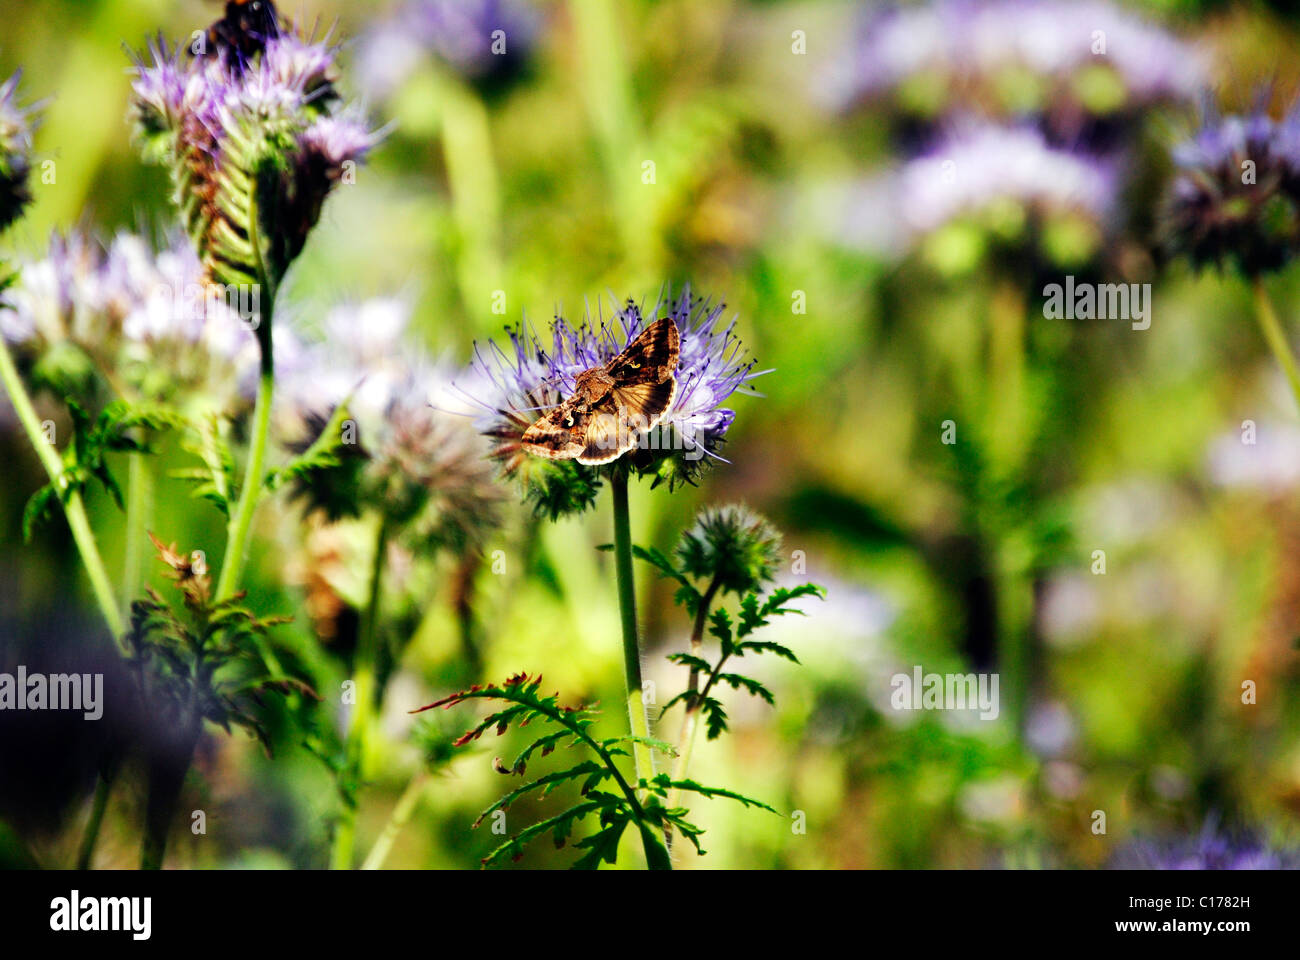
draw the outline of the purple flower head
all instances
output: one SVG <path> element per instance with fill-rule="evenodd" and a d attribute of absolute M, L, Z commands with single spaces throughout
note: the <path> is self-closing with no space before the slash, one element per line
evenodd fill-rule
<path fill-rule="evenodd" d="M 409 0 L 391 20 L 380 23 L 364 41 L 359 63 L 366 87 L 382 97 L 391 93 L 424 56 L 431 54 L 466 81 L 489 93 L 506 88 L 522 74 L 532 55 L 539 24 L 534 11 L 516 0 Z"/>
<path fill-rule="evenodd" d="M 217 283 L 244 286 L 277 285 L 319 218 L 323 203 L 336 184 L 345 183 L 380 138 L 353 108 L 341 108 L 334 80 L 337 45 L 286 29 L 271 38 L 250 58 L 193 56 L 156 41 L 138 61 L 132 88 L 137 135 L 148 158 L 169 167 L 184 224 L 205 268 Z"/>
<path fill-rule="evenodd" d="M 1081 259 L 1093 253 L 1113 222 L 1119 181 L 1113 166 L 1098 159 L 1051 147 L 1036 130 L 975 125 L 956 129 L 937 147 L 853 191 L 847 202 L 838 204 L 841 242 L 879 255 L 900 256 L 952 227 L 979 233 L 981 245 L 1021 246 L 1032 237 L 1052 238 L 1055 228 L 1076 239 L 1070 248 L 1050 248 L 1042 251 L 1053 259 Z"/>
<path fill-rule="evenodd" d="M 1192 870 L 1263 870 L 1300 869 L 1300 854 L 1294 851 L 1271 849 L 1258 838 L 1248 834 L 1230 834 L 1220 830 L 1216 821 L 1211 818 L 1198 835 L 1162 840 L 1139 840 L 1122 849 L 1113 860 L 1112 866 L 1119 869 Z"/>
<path fill-rule="evenodd" d="M 352 515 L 366 505 L 382 512 L 396 531 L 425 545 L 464 550 L 476 544 L 495 526 L 501 492 L 493 479 L 486 443 L 469 421 L 441 407 L 454 376 L 450 369 L 426 356 L 407 334 L 412 305 L 407 299 L 393 297 L 336 307 L 326 315 L 321 337 L 305 345 L 299 358 L 279 374 L 281 421 L 301 451 L 321 442 L 325 430 L 338 430 L 334 465 L 305 473 L 296 479 L 296 493 L 312 508 L 321 509 L 328 518 Z"/>
<path fill-rule="evenodd" d="M 304 421 L 314 418 L 327 418 L 344 400 L 362 421 L 380 419 L 411 368 L 407 358 L 412 349 L 407 333 L 412 306 L 405 297 L 386 297 L 335 306 L 326 313 L 317 330 L 301 332 L 302 346 L 298 357 L 278 370 L 277 389 L 283 430 L 291 433 L 301 428 Z"/>
<path fill-rule="evenodd" d="M 1277 124 L 1262 108 L 1248 115 L 1220 116 L 1209 106 L 1201 127 L 1189 140 L 1175 148 L 1172 155 L 1178 171 L 1165 198 L 1160 217 L 1164 241 L 1169 253 L 1187 256 L 1196 267 L 1235 265 L 1250 277 L 1282 267 L 1295 255 L 1300 239 L 1300 112 Z"/>
<path fill-rule="evenodd" d="M 735 321 L 720 323 L 726 305 L 692 297 L 688 286 L 677 296 L 662 295 L 649 316 L 631 299 L 608 317 L 587 315 L 578 327 L 557 316 L 546 341 L 526 323 L 508 331 L 512 349 L 506 351 L 494 343 L 477 348 L 469 377 L 458 384 L 461 394 L 477 405 L 479 430 L 496 441 L 493 454 L 510 474 L 522 469 L 525 486 L 549 483 L 557 470 L 594 491 L 599 469 L 568 460 L 553 461 L 529 455 L 520 443 L 523 433 L 537 418 L 575 392 L 578 375 L 615 358 L 652 322 L 670 316 L 678 328 L 680 347 L 674 398 L 656 427 L 640 436 L 638 444 L 624 455 L 637 472 L 671 484 L 693 481 L 706 461 L 722 459 L 718 452 L 736 415 L 726 404 L 736 392 L 754 395 L 749 383 L 764 371 L 756 371 L 735 331 Z"/>
<path fill-rule="evenodd" d="M 92 360 L 108 381 L 146 398 L 172 398 L 182 391 L 188 399 L 209 401 L 223 407 L 238 402 L 238 383 L 245 368 L 257 369 L 257 341 L 248 318 L 256 313 L 251 307 L 241 315 L 238 305 L 208 281 L 196 254 L 182 235 L 156 254 L 144 238 L 121 233 L 106 247 L 78 232 L 54 237 L 44 258 L 24 264 L 0 314 L 0 334 L 23 354 L 38 356 L 69 346 Z"/>
<path fill-rule="evenodd" d="M 31 121 L 32 107 L 19 107 L 17 100 L 17 86 L 21 75 L 16 74 L 0 84 L 0 231 L 4 230 L 20 217 L 32 198 L 28 184 L 30 170 L 32 143 Z"/>
<path fill-rule="evenodd" d="M 952 112 L 977 112 L 994 119 L 1040 119 L 1053 142 L 1075 143 L 1093 133 L 1096 121 L 1117 121 L 1153 104 L 1189 100 L 1204 81 L 1204 68 L 1197 56 L 1176 38 L 1109 3 L 1050 0 L 941 0 L 930 4 L 874 10 L 862 18 L 849 55 L 835 64 L 820 93 L 827 104 L 844 111 L 862 104 L 884 105 L 895 113 L 928 123 Z"/>

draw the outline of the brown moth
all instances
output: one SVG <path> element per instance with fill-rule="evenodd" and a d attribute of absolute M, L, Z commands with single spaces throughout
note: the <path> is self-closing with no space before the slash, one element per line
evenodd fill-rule
<path fill-rule="evenodd" d="M 578 374 L 574 394 L 530 425 L 521 438 L 522 449 L 533 455 L 550 459 L 575 459 L 583 465 L 597 465 L 613 461 L 637 445 L 641 436 L 660 422 L 675 398 L 677 387 L 676 373 L 680 351 L 679 332 L 672 318 L 664 317 L 652 324 L 606 364 Z"/>

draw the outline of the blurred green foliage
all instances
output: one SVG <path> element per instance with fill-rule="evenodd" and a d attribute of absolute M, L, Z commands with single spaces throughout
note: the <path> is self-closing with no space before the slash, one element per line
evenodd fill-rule
<path fill-rule="evenodd" d="M 1300 841 L 1300 507 L 1293 464 L 1273 483 L 1213 483 L 1213 443 L 1253 419 L 1270 436 L 1296 431 L 1296 415 L 1252 323 L 1249 290 L 1233 279 L 1174 270 L 1158 283 L 1152 329 L 1137 337 L 1121 321 L 1049 321 L 1028 303 L 1026 416 L 1036 439 L 1010 475 L 990 468 L 969 426 L 996 277 L 941 278 L 915 262 L 895 268 L 829 242 L 821 188 L 886 161 L 888 144 L 869 120 L 844 121 L 816 107 L 809 90 L 848 36 L 849 4 L 715 0 L 537 3 L 545 24 L 533 68 L 517 87 L 486 99 L 428 62 L 372 113 L 394 128 L 354 185 L 338 192 L 286 284 L 287 315 L 304 326 L 337 301 L 403 290 L 417 297 L 417 328 L 432 350 L 465 361 L 471 345 L 525 315 L 534 319 L 683 282 L 724 299 L 763 368 L 766 399 L 739 398 L 726 458 L 699 487 L 667 496 L 633 489 L 634 540 L 667 551 L 702 503 L 745 499 L 784 531 L 784 566 L 828 587 L 827 603 L 770 630 L 805 666 L 773 660 L 758 677 L 777 694 L 778 710 L 730 698 L 732 737 L 699 745 L 693 777 L 769 801 L 784 815 L 697 801 L 709 859 L 674 851 L 682 866 L 749 867 L 1101 866 L 1127 836 L 1154 830 L 1193 830 L 1211 813 L 1261 826 L 1276 843 Z M 585 518 L 535 526 L 521 521 L 500 536 L 506 572 L 481 571 L 474 586 L 478 675 L 470 674 L 450 571 L 419 609 L 398 609 L 396 629 L 409 631 L 391 675 L 357 832 L 367 850 L 423 760 L 405 711 L 469 682 L 540 670 L 566 702 L 622 702 L 617 611 L 608 554 L 610 516 L 604 503 Z M 178 38 L 215 17 L 216 5 L 195 0 L 4 0 L 0 77 L 21 66 L 27 95 L 51 98 L 35 147 L 54 172 L 9 242 L 35 255 L 53 230 L 168 228 L 167 178 L 141 162 L 127 135 L 128 55 L 155 31 Z M 217 738 L 201 751 L 184 802 L 209 811 L 207 836 L 177 828 L 170 857 L 175 866 L 323 866 L 338 795 L 315 751 L 337 719 L 327 695 L 317 744 L 284 713 L 270 731 L 274 758 L 241 738 Z M 0 588 L 8 623 L 32 625 L 85 589 L 66 530 L 56 522 L 22 544 L 23 505 L 44 479 L 21 434 L 0 434 Z M 440 749 L 417 808 L 386 861 L 400 867 L 474 867 L 502 839 L 469 824 L 501 790 L 487 743 L 465 752 Z M 253 609 L 295 617 L 276 637 L 287 666 L 301 665 L 324 692 L 348 676 L 349 632 L 317 636 L 302 582 L 283 583 L 302 521 L 283 501 L 262 511 L 246 580 Z M 1297 22 L 1260 4 L 1152 3 L 1217 51 L 1224 104 L 1243 104 L 1259 78 L 1295 90 Z M 993 635 L 1009 617 L 1026 623 L 1018 706 L 990 725 L 889 711 L 889 677 L 899 669 L 962 672 L 995 664 Z M 662 691 L 680 689 L 682 671 L 663 658 L 683 648 L 691 623 L 671 602 L 673 584 L 639 570 L 647 675 Z M 155 526 L 184 547 L 222 543 L 221 518 L 176 480 L 158 479 L 150 500 Z M 56 829 L 0 832 L 0 863 L 70 860 L 89 794 Z M 133 864 L 143 801 L 129 789 L 114 796 L 97 863 Z M 359 36 L 386 4 L 315 0 L 302 5 L 345 39 Z M 111 569 L 124 554 L 122 515 L 107 496 L 90 491 L 92 519 Z M 364 570 L 339 570 L 329 589 L 347 615 L 364 604 Z M 1284 324 L 1300 325 L 1300 271 L 1291 268 L 1273 287 Z M 1154 127 L 1158 154 L 1189 119 L 1171 116 Z M 547 815 L 524 797 L 508 814 L 519 826 Z M 567 864 L 540 844 L 523 865 Z M 807 31 L 808 54 L 791 54 L 791 31 Z M 1242 706 L 1241 681 L 1258 684 L 1258 704 Z M 33 628 L 7 638 L 18 651 L 41 635 Z M 183 458 L 164 444 L 160 479 Z M 1107 811 L 1108 835 L 1091 832 L 1093 810 Z M 958 443 L 940 443 L 941 423 L 955 420 Z M 1105 575 L 1093 573 L 1093 550 L 1106 551 Z M 621 734 L 617 709 L 596 724 Z"/>

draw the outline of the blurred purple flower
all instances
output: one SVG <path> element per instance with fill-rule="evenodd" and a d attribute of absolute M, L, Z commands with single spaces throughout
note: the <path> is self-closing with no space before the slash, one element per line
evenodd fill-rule
<path fill-rule="evenodd" d="M 1282 267 L 1295 255 L 1300 238 L 1300 110 L 1279 125 L 1261 108 L 1250 115 L 1221 117 L 1208 106 L 1203 124 L 1190 140 L 1176 147 L 1172 155 L 1178 170 L 1162 209 L 1162 231 L 1170 253 L 1187 255 L 1195 267 L 1235 264 L 1250 277 Z"/>
<path fill-rule="evenodd" d="M 1198 835 L 1160 841 L 1138 840 L 1128 845 L 1117 853 L 1110 866 L 1117 869 L 1190 870 L 1263 870 L 1300 869 L 1300 856 L 1297 852 L 1271 849 L 1257 838 L 1246 834 L 1232 835 L 1220 831 L 1216 822 L 1211 818 Z"/>
<path fill-rule="evenodd" d="M 462 78 L 486 91 L 503 89 L 520 76 L 532 56 L 539 24 L 535 11 L 515 0 L 409 0 L 390 18 L 379 23 L 362 42 L 359 63 L 363 86 L 379 97 L 389 96 L 426 55 L 433 55 Z"/>
<path fill-rule="evenodd" d="M 1078 726 L 1068 706 L 1058 701 L 1036 702 L 1030 710 L 1025 723 L 1025 735 L 1026 743 L 1034 753 L 1045 759 L 1058 759 L 1067 754 L 1077 740 Z"/>
<path fill-rule="evenodd" d="M 156 255 L 147 241 L 133 234 L 120 233 L 107 248 L 84 234 L 75 232 L 53 237 L 45 257 L 24 264 L 0 311 L 0 335 L 20 353 L 36 356 L 64 343 L 73 345 L 95 360 L 111 381 L 153 396 L 180 388 L 205 390 L 222 404 L 233 401 L 244 369 L 257 369 L 257 344 L 251 325 L 208 281 L 198 257 L 183 236 L 176 236 Z"/>
<path fill-rule="evenodd" d="M 881 255 L 900 256 L 952 222 L 970 220 L 1009 241 L 1021 236 L 1028 221 L 1040 224 L 1070 221 L 1080 223 L 1095 240 L 1107 231 L 1115 215 L 1118 185 L 1114 166 L 1101 160 L 1053 148 L 1036 131 L 977 125 L 958 129 L 934 149 L 881 176 L 849 189 L 848 196 L 832 201 L 838 209 L 836 236 L 844 245 Z"/>
<path fill-rule="evenodd" d="M 327 311 L 318 330 L 300 332 L 301 349 L 295 360 L 278 368 L 277 381 L 279 400 L 277 407 L 285 430 L 291 433 L 310 418 L 325 418 L 346 399 L 353 413 L 371 423 L 380 419 L 410 372 L 412 347 L 407 333 L 412 307 L 407 298 L 395 296 L 339 305 Z"/>
<path fill-rule="evenodd" d="M 455 374 L 450 367 L 427 356 L 408 334 L 412 305 L 405 297 L 388 297 L 335 307 L 326 316 L 320 338 L 305 342 L 298 357 L 278 372 L 280 423 L 301 450 L 314 442 L 338 407 L 346 404 L 347 423 L 355 426 L 355 434 L 344 436 L 338 470 L 317 471 L 299 479 L 297 495 L 332 518 L 354 514 L 365 505 L 378 509 L 408 536 L 417 535 L 425 542 L 462 550 L 479 542 L 496 524 L 497 508 L 502 497 L 489 462 L 487 444 L 467 419 L 444 410 Z"/>
<path fill-rule="evenodd" d="M 884 104 L 900 113 L 932 121 L 952 111 L 976 111 L 992 117 L 1042 117 L 1055 142 L 1076 142 L 1092 119 L 1125 115 L 1152 104 L 1190 98 L 1204 82 L 1204 66 L 1188 47 L 1162 30 L 1108 3 L 1049 0 L 942 0 L 928 5 L 874 9 L 862 17 L 849 55 L 836 62 L 819 93 L 828 105 L 844 111 L 865 103 Z"/>

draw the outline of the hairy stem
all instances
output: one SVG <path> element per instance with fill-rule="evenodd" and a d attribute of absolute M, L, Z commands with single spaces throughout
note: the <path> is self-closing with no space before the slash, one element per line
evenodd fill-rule
<path fill-rule="evenodd" d="M 1300 374 L 1294 354 L 1289 346 L 1273 305 L 1262 279 L 1256 278 L 1254 282 L 1254 292 L 1257 318 L 1266 341 L 1285 374 L 1298 406 L 1300 406 Z"/>
<path fill-rule="evenodd" d="M 227 545 L 216 590 L 216 600 L 225 600 L 237 592 L 242 566 L 247 550 L 253 517 L 262 492 L 274 383 L 274 364 L 271 337 L 268 332 L 262 339 L 261 372 L 253 419 L 253 430 L 249 456 L 237 506 L 229 524 Z M 270 322 L 270 308 L 260 320 L 264 325 Z"/>
<path fill-rule="evenodd" d="M 632 743 L 638 778 L 650 780 L 655 775 L 652 749 L 644 742 L 650 735 L 647 713 L 642 694 L 643 689 L 636 609 L 627 479 L 626 473 L 619 468 L 612 471 L 610 482 L 613 495 L 615 564 L 621 620 L 627 703 L 632 735 L 643 739 Z"/>
<path fill-rule="evenodd" d="M 98 605 L 115 642 L 120 644 L 125 628 L 79 492 L 74 491 L 63 501 L 63 509 Z M 20 377 L 7 344 L 0 337 L 0 377 L 22 426 L 55 488 L 59 490 L 64 468 L 63 463 L 52 445 L 46 441 L 45 434 L 30 397 Z"/>
<path fill-rule="evenodd" d="M 387 823 L 361 865 L 361 870 L 375 870 L 382 867 L 397 837 L 417 808 L 429 781 L 429 772 L 422 767 L 411 779 L 397 803 Z"/>
<path fill-rule="evenodd" d="M 352 869 L 358 800 L 369 744 L 373 713 L 377 695 L 378 630 L 383 571 L 389 532 L 386 520 L 381 520 L 376 542 L 367 610 L 354 660 L 353 673 L 355 701 L 350 719 L 343 772 L 346 801 L 335 833 L 331 859 L 331 869 Z"/>
<path fill-rule="evenodd" d="M 145 453 L 133 452 L 128 455 L 128 484 L 126 508 L 124 564 L 121 595 L 123 608 L 129 616 L 130 605 L 139 595 L 142 581 L 144 545 L 147 541 L 146 532 L 151 477 Z"/>
<path fill-rule="evenodd" d="M 630 731 L 636 739 L 632 746 L 638 780 L 649 780 L 655 776 L 653 753 L 647 741 L 650 735 L 648 719 L 644 702 L 635 598 L 627 475 L 623 469 L 612 470 L 610 483 L 613 495 L 615 561 L 622 629 L 623 650 Z M 666 846 L 639 815 L 638 828 L 641 835 L 649 869 L 672 869 Z M 635 809 L 641 810 L 633 790 L 631 796 Z"/>
<path fill-rule="evenodd" d="M 674 765 L 673 780 L 680 781 L 686 778 L 697 728 L 701 702 L 700 696 L 692 696 L 686 699 L 686 709 L 678 742 L 678 754 Z M 711 604 L 720 586 L 720 580 L 715 576 L 700 601 L 696 614 L 690 640 L 690 654 L 696 658 L 701 656 L 704 632 Z M 699 669 L 693 665 L 690 670 L 688 688 L 693 695 L 699 692 Z M 677 806 L 679 791 L 673 787 L 668 794 L 666 805 L 671 808 Z"/>

